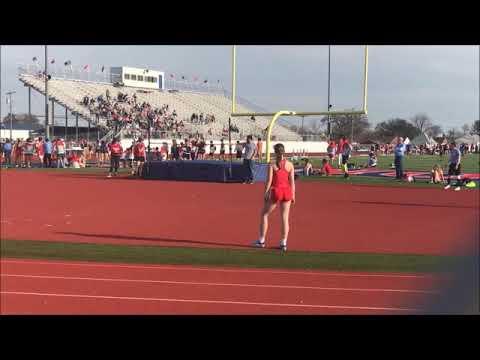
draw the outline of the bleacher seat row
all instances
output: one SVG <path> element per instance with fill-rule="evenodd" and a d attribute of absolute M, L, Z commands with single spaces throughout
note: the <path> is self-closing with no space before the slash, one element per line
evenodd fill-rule
<path fill-rule="evenodd" d="M 155 108 L 159 108 L 165 104 L 176 110 L 179 119 L 184 121 L 186 131 L 193 133 L 197 132 L 206 136 L 209 130 L 211 134 L 207 137 L 223 137 L 223 129 L 228 129 L 228 120 L 231 108 L 231 100 L 221 94 L 193 92 L 175 92 L 147 89 L 141 89 L 130 87 L 116 87 L 111 84 L 53 78 L 48 83 L 49 96 L 55 101 L 95 125 L 106 127 L 106 119 L 99 118 L 97 124 L 97 117 L 81 102 L 85 96 L 96 98 L 100 95 L 104 96 L 108 88 L 111 97 L 117 97 L 119 92 L 132 96 L 135 92 L 138 103 L 147 102 Z M 260 136 L 269 124 L 270 118 L 266 117 L 258 117 L 253 121 L 246 117 L 232 119 L 232 122 L 239 128 L 239 133 L 231 133 L 234 139 L 250 134 Z M 25 74 L 19 74 L 19 80 L 45 95 L 44 81 L 41 77 Z M 276 125 L 272 132 L 276 139 L 296 141 L 300 140 L 300 136 L 294 132 L 280 125 Z M 201 114 L 211 114 L 215 116 L 216 121 L 207 125 L 191 124 L 190 119 L 192 113 Z M 238 112 L 252 112 L 252 110 L 238 104 L 237 108 Z"/>

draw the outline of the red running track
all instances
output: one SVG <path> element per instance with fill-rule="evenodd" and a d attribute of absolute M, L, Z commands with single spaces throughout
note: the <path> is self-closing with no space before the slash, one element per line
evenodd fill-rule
<path fill-rule="evenodd" d="M 104 176 L 69 172 L 2 171 L 1 176 L 1 239 L 8 239 L 174 246 L 229 247 L 245 247 L 257 237 L 258 219 L 262 201 L 263 184 L 250 185 L 156 181 L 122 178 L 108 179 Z M 471 247 L 479 236 L 479 191 L 445 191 L 441 188 L 401 188 L 327 183 L 297 182 L 297 202 L 292 208 L 289 250 L 340 252 L 442 254 L 460 253 Z M 278 246 L 279 235 L 279 214 L 273 214 L 271 220 L 271 232 L 267 240 L 267 246 Z"/>
<path fill-rule="evenodd" d="M 428 275 L 382 274 L 251 269 L 186 267 L 182 266 L 164 266 L 33 260 L 1 259 L 1 314 L 411 314 L 424 309 L 438 294 L 435 289 L 445 280 Z"/>

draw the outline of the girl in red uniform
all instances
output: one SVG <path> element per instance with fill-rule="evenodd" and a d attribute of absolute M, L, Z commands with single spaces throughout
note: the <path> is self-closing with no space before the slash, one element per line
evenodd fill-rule
<path fill-rule="evenodd" d="M 280 250 L 287 251 L 287 240 L 289 229 L 289 212 L 291 204 L 295 202 L 295 193 L 294 170 L 293 164 L 284 158 L 285 150 L 283 144 L 275 144 L 274 149 L 276 156 L 276 162 L 269 165 L 269 170 L 265 186 L 264 199 L 264 205 L 261 213 L 260 226 L 260 238 L 253 244 L 257 247 L 265 247 L 265 238 L 268 227 L 268 217 L 276 207 L 278 203 L 280 207 L 282 223 L 281 230 Z"/>
<path fill-rule="evenodd" d="M 17 139 L 17 140 L 13 147 L 13 151 L 15 159 L 14 158 L 15 166 L 16 168 L 21 167 L 24 159 L 23 158 L 23 144 L 20 139 Z"/>
<path fill-rule="evenodd" d="M 134 166 L 134 170 L 132 170 L 132 175 L 134 175 L 141 176 L 143 172 L 143 167 L 146 160 L 146 148 L 144 143 L 143 142 L 143 138 L 139 137 L 138 141 L 134 146 L 133 150 L 134 156 L 134 160 L 135 164 Z"/>
<path fill-rule="evenodd" d="M 39 137 L 37 141 L 35 146 L 37 155 L 40 161 L 41 166 L 43 166 L 44 152 L 43 144 L 43 140 L 42 137 Z"/>
<path fill-rule="evenodd" d="M 117 176 L 118 171 L 119 167 L 120 158 L 123 152 L 123 149 L 117 138 L 114 138 L 111 143 L 108 147 L 111 153 L 110 160 L 111 163 L 109 173 L 107 177 L 112 178 L 112 172 L 114 176 Z"/>

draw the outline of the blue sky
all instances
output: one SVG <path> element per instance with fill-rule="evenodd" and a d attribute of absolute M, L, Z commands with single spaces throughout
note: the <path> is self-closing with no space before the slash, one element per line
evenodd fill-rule
<path fill-rule="evenodd" d="M 463 125 L 479 118 L 479 46 L 371 46 L 369 62 L 369 119 L 372 124 L 394 117 L 410 118 L 417 113 L 425 113 L 446 130 Z M 272 111 L 281 109 L 313 111 L 327 109 L 327 67 L 328 53 L 327 46 L 239 46 L 237 50 L 238 75 L 238 95 Z M 231 79 L 231 46 L 196 46 L 49 46 L 49 58 L 55 58 L 59 67 L 67 60 L 78 66 L 88 64 L 94 67 L 125 66 L 144 67 L 178 75 L 197 76 L 214 81 L 219 80 L 229 89 Z M 362 82 L 363 50 L 362 46 L 332 46 L 331 101 L 337 109 L 360 107 L 362 100 Z M 2 46 L 2 116 L 7 115 L 4 93 L 9 90 L 17 90 L 14 112 L 27 112 L 27 91 L 17 79 L 17 65 L 30 63 L 35 55 L 43 64 L 43 46 Z M 43 113 L 43 99 L 36 94 L 33 98 L 33 112 Z"/>

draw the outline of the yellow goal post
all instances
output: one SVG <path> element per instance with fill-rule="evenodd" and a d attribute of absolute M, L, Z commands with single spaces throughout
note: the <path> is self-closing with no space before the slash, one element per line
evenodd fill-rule
<path fill-rule="evenodd" d="M 275 112 L 260 112 L 238 113 L 236 111 L 236 45 L 232 45 L 232 98 L 231 117 L 246 117 L 257 116 L 272 117 L 268 127 L 266 141 L 266 160 L 268 164 L 270 161 L 270 146 L 272 129 L 277 120 L 280 116 L 322 116 L 329 115 L 333 116 L 338 115 L 367 115 L 367 99 L 368 77 L 368 45 L 364 45 L 364 60 L 363 83 L 363 100 L 362 109 L 358 110 L 333 110 L 319 111 L 312 112 L 298 111 L 282 110 Z"/>

